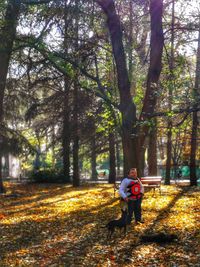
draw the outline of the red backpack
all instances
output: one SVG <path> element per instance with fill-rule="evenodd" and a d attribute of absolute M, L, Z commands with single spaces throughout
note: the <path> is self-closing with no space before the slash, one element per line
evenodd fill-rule
<path fill-rule="evenodd" d="M 126 188 L 128 188 L 128 192 L 131 193 L 129 197 L 131 199 L 137 199 L 141 198 L 142 194 L 141 193 L 141 184 L 137 181 L 131 181 L 128 187 Z"/>

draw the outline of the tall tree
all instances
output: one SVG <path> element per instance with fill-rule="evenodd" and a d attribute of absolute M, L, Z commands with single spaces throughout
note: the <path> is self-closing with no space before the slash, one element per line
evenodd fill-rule
<path fill-rule="evenodd" d="M 0 129 L 1 131 L 1 126 L 3 122 L 3 103 L 5 91 L 6 81 L 8 71 L 9 63 L 15 38 L 16 32 L 16 28 L 20 10 L 20 2 L 22 1 L 16 0 L 10 0 L 7 4 L 5 13 L 5 17 L 3 18 L 1 22 L 0 35 L 0 63 L 1 61 L 0 68 Z M 4 191 L 3 187 L 2 176 L 2 172 L 1 163 L 0 166 L 0 193 Z M 0 151 L 1 149 L 1 141 L 0 143 Z M 1 155 L 0 157 L 0 163 L 1 161 Z"/>
<path fill-rule="evenodd" d="M 196 157 L 197 145 L 198 127 L 199 123 L 198 118 L 198 111 L 195 110 L 192 114 L 192 128 L 191 143 L 190 162 L 190 182 L 191 186 L 196 185 L 197 185 L 196 166 Z M 197 55 L 196 68 L 195 85 L 193 91 L 195 104 L 194 105 L 194 109 L 197 109 L 198 105 L 198 100 L 200 97 L 200 14 L 199 17 L 199 27 L 198 40 Z"/>
<path fill-rule="evenodd" d="M 77 70 L 75 72 L 73 86 L 74 84 L 73 93 L 73 186 L 79 186 L 80 184 L 79 164 L 79 143 L 78 124 L 78 92 L 79 88 L 78 81 L 79 74 Z M 79 12 L 78 5 L 78 0 L 75 0 L 75 41 L 74 48 L 76 53 L 78 50 L 79 26 L 79 15 L 78 10 Z"/>
<path fill-rule="evenodd" d="M 116 11 L 114 1 L 112 0 L 97 0 L 97 2 L 101 7 L 107 17 L 107 25 L 109 30 L 112 46 L 113 54 L 115 59 L 117 74 L 118 87 L 120 98 L 120 110 L 122 117 L 122 141 L 124 160 L 124 173 L 127 173 L 128 169 L 132 166 L 137 166 L 137 157 L 136 150 L 133 144 L 131 137 L 132 132 L 132 128 L 136 121 L 136 108 L 131 96 L 130 89 L 130 84 L 127 67 L 126 61 L 126 57 L 124 51 L 122 32 L 121 24 L 119 16 Z"/>
<path fill-rule="evenodd" d="M 69 99 L 70 93 L 69 95 L 71 80 L 69 75 L 65 74 L 64 77 L 64 87 L 63 108 L 63 129 L 62 136 L 63 156 L 63 171 L 65 182 L 70 182 L 70 147 L 71 133 L 70 120 Z M 69 24 L 69 20 L 68 18 L 69 14 L 68 9 L 65 2 L 64 11 L 64 48 L 66 55 L 68 52 L 68 41 L 67 37 L 68 37 Z"/>
<path fill-rule="evenodd" d="M 164 43 L 164 39 L 162 23 L 163 7 L 163 0 L 151 0 L 150 3 L 151 30 L 150 47 L 150 63 L 147 78 L 146 90 L 140 120 L 143 121 L 147 120 L 148 121 L 155 110 L 157 99 L 157 93 L 159 86 L 159 79 L 162 68 L 162 56 Z M 146 136 L 148 136 L 150 128 L 151 130 L 150 140 L 152 135 L 156 137 L 156 130 L 153 129 L 156 127 L 155 119 L 152 130 L 147 123 L 140 127 L 140 132 L 138 146 L 139 155 L 139 159 L 143 159 L 142 150 L 143 146 L 144 147 Z M 150 164 L 152 174 L 156 172 L 156 168 L 157 162 L 153 161 Z M 155 152 L 153 156 L 155 160 L 157 158 L 156 154 L 156 150 L 152 150 L 151 153 Z M 151 146 L 152 139 L 150 143 Z M 153 141 L 156 142 L 156 139 Z M 139 161 L 142 162 L 142 160 Z"/>
<path fill-rule="evenodd" d="M 170 72 L 169 81 L 170 79 L 169 90 L 168 100 L 169 106 L 169 111 L 171 111 L 172 107 L 172 100 L 173 92 L 172 87 L 173 89 L 174 75 L 174 39 L 175 15 L 175 4 L 174 0 L 172 2 L 172 11 L 171 30 L 171 49 L 169 67 Z M 169 117 L 168 119 L 167 130 L 167 152 L 166 167 L 165 184 L 169 185 L 170 183 L 171 164 L 172 158 L 172 118 Z"/>

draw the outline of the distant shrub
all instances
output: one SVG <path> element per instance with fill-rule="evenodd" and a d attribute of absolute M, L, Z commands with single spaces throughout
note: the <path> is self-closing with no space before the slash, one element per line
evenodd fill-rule
<path fill-rule="evenodd" d="M 59 171 L 52 169 L 46 169 L 48 170 L 43 170 L 33 171 L 30 175 L 31 180 L 34 182 L 39 183 L 61 183 L 65 181 L 65 179 L 64 174 L 60 171 Z"/>

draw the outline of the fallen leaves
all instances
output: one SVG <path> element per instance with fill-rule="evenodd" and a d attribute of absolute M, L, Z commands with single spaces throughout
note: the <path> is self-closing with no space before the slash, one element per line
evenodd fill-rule
<path fill-rule="evenodd" d="M 0 196 L 0 204 L 3 212 L 0 212 L 0 228 L 1 232 L 0 247 L 0 266 L 39 266 L 43 267 L 52 266 L 127 266 L 184 266 L 185 262 L 189 262 L 189 266 L 197 266 L 200 261 L 199 245 L 200 231 L 199 208 L 200 192 L 199 188 L 193 187 L 192 188 L 171 186 L 163 186 L 162 194 L 149 192 L 145 196 L 143 202 L 143 216 L 145 224 L 136 226 L 132 224 L 129 228 L 125 237 L 117 231 L 111 241 L 107 239 L 106 229 L 102 228 L 109 220 L 120 216 L 120 208 L 118 199 L 113 197 L 113 189 L 111 185 L 85 186 L 77 189 L 64 185 L 36 185 L 10 186 L 10 190 L 19 192 L 19 198 L 5 198 Z M 139 237 L 146 233 L 162 232 L 178 234 L 178 240 L 174 243 L 159 245 L 154 243 L 142 244 Z M 167 265 L 170 260 L 173 265 Z"/>

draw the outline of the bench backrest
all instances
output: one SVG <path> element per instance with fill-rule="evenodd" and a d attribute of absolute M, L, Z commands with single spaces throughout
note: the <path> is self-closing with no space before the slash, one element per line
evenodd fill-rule
<path fill-rule="evenodd" d="M 142 184 L 147 184 L 152 185 L 157 184 L 161 184 L 162 177 L 160 176 L 148 176 L 144 177 L 141 177 L 141 180 Z"/>

